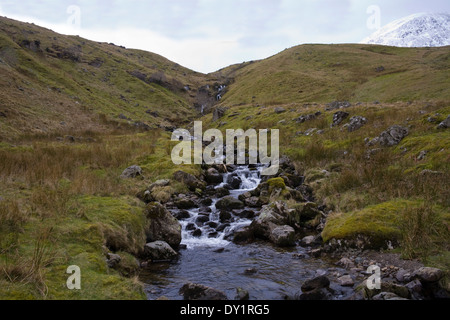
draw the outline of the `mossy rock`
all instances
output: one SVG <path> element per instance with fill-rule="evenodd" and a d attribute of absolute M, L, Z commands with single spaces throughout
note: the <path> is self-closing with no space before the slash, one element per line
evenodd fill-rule
<path fill-rule="evenodd" d="M 402 232 L 399 225 L 402 217 L 402 213 L 409 208 L 421 206 L 422 202 L 399 199 L 367 207 L 362 210 L 345 213 L 335 214 L 329 217 L 322 233 L 322 237 L 325 242 L 329 242 L 332 240 L 343 241 L 350 243 L 355 241 L 359 242 L 363 241 L 363 247 L 367 248 L 376 249 L 385 248 L 389 242 L 394 245 L 401 240 Z"/>
<path fill-rule="evenodd" d="M 269 193 L 271 193 L 276 189 L 286 190 L 286 185 L 284 180 L 280 177 L 276 178 L 274 178 L 270 179 L 266 182 L 269 188 Z"/>

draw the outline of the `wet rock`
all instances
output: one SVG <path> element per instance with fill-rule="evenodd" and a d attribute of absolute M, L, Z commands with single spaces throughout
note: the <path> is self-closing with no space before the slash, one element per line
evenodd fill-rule
<path fill-rule="evenodd" d="M 216 232 L 211 232 L 208 234 L 208 238 L 217 238 L 219 235 L 219 233 L 215 231 Z"/>
<path fill-rule="evenodd" d="M 186 226 L 186 230 L 189 231 L 193 231 L 197 229 L 194 223 L 190 223 Z"/>
<path fill-rule="evenodd" d="M 190 218 L 190 214 L 189 212 L 185 210 L 181 210 L 181 211 L 174 213 L 173 216 L 178 220 L 183 220 L 188 219 Z"/>
<path fill-rule="evenodd" d="M 255 214 L 255 212 L 250 210 L 246 210 L 238 211 L 234 210 L 236 211 L 233 211 L 233 214 L 238 217 L 246 219 L 250 219 L 254 218 Z"/>
<path fill-rule="evenodd" d="M 217 223 L 213 221 L 210 221 L 205 224 L 206 225 L 214 229 L 216 229 L 218 227 L 218 223 Z"/>
<path fill-rule="evenodd" d="M 229 177 L 228 175 L 227 181 L 226 181 L 229 186 L 233 189 L 239 189 L 242 182 L 242 179 L 240 177 L 232 175 L 230 175 Z"/>
<path fill-rule="evenodd" d="M 231 196 L 228 196 L 220 200 L 216 203 L 216 208 L 220 210 L 224 210 L 243 209 L 244 207 L 244 203 L 243 203 L 239 200 Z"/>
<path fill-rule="evenodd" d="M 312 301 L 331 300 L 333 297 L 330 289 L 324 288 L 320 289 L 316 289 L 308 292 L 304 292 L 302 293 L 296 297 L 297 300 L 306 301 Z"/>
<path fill-rule="evenodd" d="M 191 283 L 187 283 L 181 288 L 179 292 L 184 298 L 184 300 L 193 300 L 193 301 L 197 300 L 201 301 L 206 300 L 211 301 L 224 300 L 228 300 L 227 296 L 222 292 L 218 290 L 205 286 L 198 284 Z"/>
<path fill-rule="evenodd" d="M 128 179 L 135 178 L 138 176 L 142 176 L 142 168 L 136 165 L 134 165 L 124 170 L 120 177 L 122 179 Z"/>
<path fill-rule="evenodd" d="M 195 237 L 200 238 L 202 235 L 203 234 L 201 229 L 197 229 L 191 234 Z"/>
<path fill-rule="evenodd" d="M 317 289 L 328 288 L 330 285 L 330 280 L 325 276 L 321 276 L 308 280 L 302 285 L 301 289 L 303 292 L 307 292 L 312 291 Z"/>
<path fill-rule="evenodd" d="M 332 127 L 340 125 L 345 119 L 349 117 L 350 114 L 346 112 L 342 111 L 339 111 L 333 115 L 333 122 Z"/>
<path fill-rule="evenodd" d="M 250 227 L 248 226 L 244 227 L 243 227 L 237 230 L 233 233 L 233 242 L 236 243 L 247 243 L 252 241 L 253 239 L 253 233 Z"/>
<path fill-rule="evenodd" d="M 256 268 L 249 268 L 245 270 L 244 273 L 244 274 L 249 275 L 253 275 L 259 272 L 258 271 Z"/>
<path fill-rule="evenodd" d="M 353 287 L 355 283 L 354 282 L 353 278 L 349 275 L 345 275 L 341 277 L 340 277 L 337 279 L 339 284 L 342 286 L 347 287 Z"/>
<path fill-rule="evenodd" d="M 206 199 L 202 199 L 200 202 L 201 205 L 207 206 L 211 206 L 213 202 L 214 201 L 210 198 L 204 198 Z"/>
<path fill-rule="evenodd" d="M 179 209 L 189 209 L 196 208 L 197 206 L 194 201 L 188 198 L 182 198 L 175 201 L 175 206 Z"/>
<path fill-rule="evenodd" d="M 381 146 L 384 146 L 389 147 L 397 145 L 409 134 L 409 130 L 406 128 L 396 125 L 390 128 L 379 136 L 378 141 Z"/>
<path fill-rule="evenodd" d="M 222 210 L 219 215 L 220 222 L 224 223 L 225 222 L 229 222 L 232 218 L 232 214 L 230 212 Z"/>
<path fill-rule="evenodd" d="M 248 291 L 241 288 L 237 288 L 236 290 L 236 294 L 235 299 L 236 300 L 244 301 L 249 300 L 249 293 Z"/>
<path fill-rule="evenodd" d="M 230 191 L 228 189 L 224 188 L 217 188 L 215 191 L 215 196 L 218 198 L 222 198 L 226 196 L 229 196 L 230 195 Z"/>
<path fill-rule="evenodd" d="M 195 223 L 198 226 L 202 226 L 207 222 L 210 220 L 209 217 L 210 216 L 205 216 L 201 215 L 196 218 Z"/>
<path fill-rule="evenodd" d="M 155 242 L 149 243 L 145 245 L 144 250 L 144 255 L 147 259 L 151 259 L 153 261 L 160 261 L 171 260 L 177 257 L 178 256 L 177 252 L 173 250 L 171 246 L 167 243 L 163 241 L 157 241 Z"/>
<path fill-rule="evenodd" d="M 295 246 L 295 230 L 291 227 L 287 225 L 286 225 L 274 228 L 271 232 L 270 237 L 271 242 L 278 246 L 283 247 L 288 247 Z"/>
<path fill-rule="evenodd" d="M 205 175 L 205 179 L 207 183 L 212 184 L 219 184 L 223 182 L 223 178 L 221 174 L 214 168 L 210 168 L 206 171 Z"/>
<path fill-rule="evenodd" d="M 149 219 L 150 223 L 146 231 L 147 239 L 150 242 L 159 241 L 159 240 L 167 242 L 170 246 L 174 247 L 178 247 L 182 240 L 181 233 L 181 226 L 177 219 L 162 205 L 159 203 L 150 203 L 146 208 L 145 212 L 148 219 Z"/>
<path fill-rule="evenodd" d="M 315 236 L 307 236 L 303 238 L 302 237 L 301 243 L 300 241 L 301 245 L 306 246 L 311 246 L 317 243 L 316 241 L 317 237 Z"/>

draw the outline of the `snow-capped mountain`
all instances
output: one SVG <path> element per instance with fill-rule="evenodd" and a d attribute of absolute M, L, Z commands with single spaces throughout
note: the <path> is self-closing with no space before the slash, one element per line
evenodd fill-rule
<path fill-rule="evenodd" d="M 395 21 L 390 23 L 362 41 L 363 44 L 376 44 L 401 47 L 437 47 L 450 45 L 450 14 L 444 13 L 418 13 Z"/>

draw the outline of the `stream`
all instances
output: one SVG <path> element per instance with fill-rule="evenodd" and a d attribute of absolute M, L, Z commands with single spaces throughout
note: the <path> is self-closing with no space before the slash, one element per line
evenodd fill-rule
<path fill-rule="evenodd" d="M 321 259 L 309 257 L 306 253 L 307 249 L 299 246 L 292 248 L 278 248 L 267 242 L 255 242 L 251 244 L 239 245 L 233 243 L 226 238 L 235 230 L 250 225 L 252 220 L 235 216 L 231 222 L 225 224 L 221 223 L 219 212 L 216 208 L 217 199 L 213 198 L 212 203 L 207 210 L 209 215 L 208 223 L 198 224 L 198 218 L 205 215 L 205 208 L 188 210 L 190 217 L 180 221 L 182 228 L 182 249 L 177 260 L 170 262 L 149 264 L 147 268 L 142 271 L 140 278 L 144 282 L 148 299 L 152 300 L 164 296 L 172 300 L 182 300 L 179 290 L 186 283 L 190 282 L 205 285 L 223 291 L 230 299 L 234 299 L 237 287 L 248 291 L 251 300 L 282 300 L 299 293 L 302 283 L 308 279 L 330 272 L 336 266 Z M 260 173 L 263 168 L 250 168 L 246 166 L 239 166 L 231 173 L 223 174 L 223 182 L 215 187 L 216 189 L 226 186 L 231 176 L 239 178 L 240 184 L 238 189 L 230 190 L 231 196 L 236 198 L 240 195 L 257 187 L 261 181 Z M 341 292 L 341 298 L 352 292 L 338 287 Z"/>

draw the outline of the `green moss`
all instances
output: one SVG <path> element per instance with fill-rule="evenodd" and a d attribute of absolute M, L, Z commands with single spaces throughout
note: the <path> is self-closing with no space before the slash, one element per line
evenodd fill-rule
<path fill-rule="evenodd" d="M 423 204 L 421 201 L 414 201 L 399 199 L 371 206 L 364 209 L 347 213 L 336 214 L 328 218 L 326 225 L 322 233 L 323 241 L 328 242 L 333 239 L 340 240 L 355 240 L 360 236 L 368 237 L 374 247 L 383 247 L 386 241 L 397 242 L 401 239 L 402 233 L 399 225 L 404 211 L 411 207 L 417 207 Z"/>
<path fill-rule="evenodd" d="M 267 183 L 269 187 L 269 194 L 273 193 L 271 192 L 277 189 L 285 190 L 286 189 L 286 185 L 283 179 L 284 178 L 279 177 L 277 178 L 273 178 L 268 180 Z"/>

